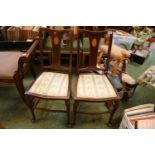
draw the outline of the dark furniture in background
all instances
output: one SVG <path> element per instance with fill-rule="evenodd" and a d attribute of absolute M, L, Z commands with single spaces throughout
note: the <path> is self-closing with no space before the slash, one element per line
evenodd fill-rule
<path fill-rule="evenodd" d="M 33 41 L 6 41 L 2 40 L 4 41 L 0 41 L 0 50 L 4 50 L 2 51 L 6 50 L 4 51 L 9 50 L 20 50 L 21 51 L 26 50 L 32 45 Z"/>
<path fill-rule="evenodd" d="M 137 53 L 132 53 L 131 55 L 131 59 L 132 61 L 137 63 L 141 65 L 143 64 L 148 57 L 150 53 L 148 52 L 147 56 L 145 57 L 135 54 Z"/>
<path fill-rule="evenodd" d="M 70 108 L 71 88 L 71 84 L 72 64 L 72 40 L 73 34 L 71 30 L 54 30 L 47 28 L 41 28 L 39 32 L 39 47 L 40 51 L 41 69 L 43 71 L 35 80 L 30 87 L 26 92 L 26 100 L 31 112 L 32 112 L 33 120 L 35 121 L 36 119 L 34 110 L 36 109 L 48 111 L 55 112 L 65 112 L 67 115 L 67 124 L 70 125 Z M 57 100 L 64 101 L 66 106 L 66 110 L 62 110 L 58 109 L 58 110 L 51 109 L 39 106 L 39 103 L 38 105 L 40 99 L 51 100 Z M 61 62 L 61 51 L 62 49 L 61 45 L 65 46 L 63 48 L 65 48 L 66 44 L 67 43 L 62 44 L 64 35 L 67 35 L 68 39 L 67 46 L 70 45 L 69 56 L 69 61 L 67 64 L 67 66 Z M 44 38 L 45 34 L 49 34 L 47 35 L 51 38 L 52 48 L 48 52 L 49 63 L 44 61 L 45 60 L 44 58 L 46 55 L 43 44 L 44 44 Z M 34 101 L 37 97 L 38 101 L 36 102 Z"/>
<path fill-rule="evenodd" d="M 101 38 L 104 38 L 106 34 L 107 36 L 107 31 L 97 31 L 79 30 L 78 35 L 78 42 L 77 63 L 77 73 L 75 89 L 74 102 L 74 106 L 73 110 L 74 114 L 73 127 L 76 123 L 76 118 L 77 114 L 87 114 L 94 115 L 101 114 L 110 113 L 110 117 L 109 120 L 108 125 L 111 125 L 113 116 L 117 108 L 118 108 L 119 96 L 116 90 L 111 83 L 107 76 L 108 72 L 110 56 L 111 49 L 112 43 L 112 33 L 110 36 L 110 41 L 108 50 L 107 59 L 103 74 L 98 74 L 93 72 L 104 70 L 103 69 L 96 67 L 97 63 L 97 54 L 99 43 Z M 79 104 L 84 104 L 84 102 L 92 102 L 95 104 L 101 103 L 105 103 L 105 104 L 108 109 L 107 111 L 103 112 L 88 112 L 78 111 L 78 108 Z M 89 60 L 86 66 L 86 63 L 83 64 L 83 52 L 80 48 L 80 42 L 84 43 L 83 42 L 83 38 L 86 38 L 84 37 L 88 37 L 89 41 Z"/>
<path fill-rule="evenodd" d="M 38 35 L 38 31 L 40 27 L 41 26 L 0 26 L 0 50 L 27 50 L 31 45 L 33 41 Z"/>
<path fill-rule="evenodd" d="M 92 31 L 94 30 L 101 31 L 108 29 L 112 29 L 121 30 L 128 32 L 130 32 L 132 30 L 132 26 L 79 26 L 80 29 L 84 29 Z"/>

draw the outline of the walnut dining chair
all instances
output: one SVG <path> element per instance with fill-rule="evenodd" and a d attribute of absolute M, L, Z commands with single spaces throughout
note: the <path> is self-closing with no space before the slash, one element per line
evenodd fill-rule
<path fill-rule="evenodd" d="M 72 63 L 72 40 L 73 32 L 70 30 L 64 29 L 66 30 L 55 30 L 48 28 L 41 28 L 39 32 L 39 44 L 40 54 L 41 68 L 42 72 L 34 81 L 31 85 L 29 89 L 25 92 L 27 104 L 29 107 L 32 114 L 33 120 L 34 121 L 36 120 L 35 111 L 36 110 L 42 110 L 52 112 L 65 112 L 67 115 L 67 121 L 68 127 L 70 124 L 70 107 L 71 89 L 71 85 Z M 40 99 L 49 100 L 53 101 L 54 100 L 64 101 L 65 103 L 66 109 L 64 110 L 50 108 L 44 107 L 40 105 L 39 104 Z M 61 61 L 61 56 L 62 58 L 61 52 L 62 48 L 66 48 L 63 44 L 63 37 L 64 33 L 68 35 L 67 46 L 70 45 L 69 58 L 69 63 L 65 64 Z M 50 59 L 47 63 L 45 59 L 46 52 L 43 45 L 45 35 L 48 35 L 51 39 L 52 49 L 51 47 L 50 54 Z M 36 97 L 38 100 L 35 102 Z M 63 45 L 63 46 L 63 47 L 60 46 Z"/>
<path fill-rule="evenodd" d="M 77 71 L 75 89 L 74 101 L 73 112 L 73 120 L 72 127 L 76 126 L 76 122 L 77 114 L 81 114 L 96 115 L 101 114 L 110 113 L 110 117 L 108 123 L 109 127 L 112 123 L 112 119 L 114 114 L 118 107 L 120 98 L 117 91 L 112 84 L 108 77 L 107 78 L 108 73 L 109 63 L 111 51 L 112 42 L 112 38 L 113 36 L 111 32 L 109 40 L 110 41 L 108 49 L 108 53 L 106 58 L 106 62 L 104 68 L 98 68 L 97 64 L 97 60 L 98 50 L 101 38 L 102 39 L 104 39 L 105 35 L 109 35 L 107 31 L 97 31 L 79 30 L 78 33 L 78 43 L 77 64 Z M 85 102 L 90 103 L 98 104 L 101 103 L 106 103 L 104 104 L 107 108 L 107 111 L 101 112 L 95 111 L 97 112 L 90 112 L 82 111 L 82 109 L 78 110 L 79 105 L 81 104 L 85 104 Z M 80 48 L 80 42 L 84 43 L 83 42 L 83 38 L 87 37 L 90 38 L 89 39 L 89 58 L 84 64 L 83 61 L 83 52 Z M 100 73 L 99 75 L 98 71 L 102 71 L 101 75 Z"/>

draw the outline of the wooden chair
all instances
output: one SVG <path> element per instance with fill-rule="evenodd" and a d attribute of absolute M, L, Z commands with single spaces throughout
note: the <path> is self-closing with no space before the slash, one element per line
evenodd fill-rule
<path fill-rule="evenodd" d="M 116 72 L 117 74 L 109 74 L 109 76 L 108 76 L 114 85 L 117 89 L 121 97 L 124 101 L 127 101 L 133 96 L 138 85 L 138 82 L 127 72 L 126 68 L 126 64 L 128 59 L 126 57 L 121 63 L 121 64 L 116 70 Z M 113 72 L 111 71 L 114 67 L 112 66 L 114 66 L 110 61 L 110 66 L 111 66 L 109 70 L 110 70 L 111 73 Z"/>
<path fill-rule="evenodd" d="M 110 113 L 110 117 L 109 120 L 108 125 L 111 125 L 113 116 L 118 106 L 118 103 L 119 99 L 120 99 L 116 90 L 111 83 L 107 76 L 108 72 L 109 62 L 112 43 L 112 33 L 110 36 L 110 42 L 108 50 L 107 59 L 106 64 L 103 69 L 97 67 L 97 58 L 99 43 L 102 37 L 103 39 L 106 34 L 107 34 L 107 31 L 97 31 L 79 30 L 78 35 L 79 33 L 78 39 L 77 70 L 77 74 L 75 90 L 74 104 L 73 111 L 74 111 L 73 126 L 76 124 L 76 117 L 77 113 L 82 114 L 89 114 L 94 115 L 101 114 Z M 102 112 L 87 112 L 77 111 L 77 110 L 79 103 L 83 104 L 85 102 L 94 102 L 94 104 L 103 103 L 103 101 L 108 109 L 108 111 Z M 83 54 L 81 50 L 80 52 L 80 41 L 84 42 L 83 41 L 84 36 L 89 38 L 89 61 L 87 65 L 82 63 L 83 61 Z M 93 72 L 100 71 L 101 71 L 102 69 L 103 73 L 101 74 L 97 74 Z"/>
<path fill-rule="evenodd" d="M 0 84 L 15 84 L 20 95 L 24 102 L 25 102 L 25 94 L 24 96 L 25 91 L 24 87 L 23 82 L 24 75 L 28 72 L 29 68 L 30 68 L 34 77 L 35 77 L 35 75 L 33 63 L 33 59 L 35 52 L 35 50 L 38 44 L 38 40 L 35 40 L 31 46 L 26 52 L 16 51 L 0 51 Z"/>
<path fill-rule="evenodd" d="M 29 89 L 27 90 L 25 94 L 26 94 L 27 104 L 32 112 L 33 120 L 36 120 L 34 110 L 37 109 L 54 112 L 66 112 L 67 114 L 67 123 L 69 126 L 70 122 L 70 107 L 71 87 L 71 83 L 72 63 L 72 31 L 70 30 L 54 30 L 47 28 L 41 28 L 39 34 L 40 51 L 41 63 L 41 68 L 43 71 L 31 85 Z M 57 110 L 46 108 L 44 108 L 38 105 L 40 99 L 51 100 L 60 100 L 65 101 L 66 109 L 67 110 Z M 67 44 L 70 44 L 70 49 L 69 62 L 66 67 L 61 61 L 61 48 L 63 36 L 64 34 L 68 34 L 69 38 Z M 44 60 L 44 54 L 45 54 L 43 46 L 43 42 L 45 33 L 49 35 L 51 38 L 52 44 L 52 48 L 50 51 L 50 55 L 51 57 L 48 65 Z M 36 103 L 33 99 L 35 98 L 39 99 Z"/>
<path fill-rule="evenodd" d="M 121 81 L 123 88 L 122 86 L 123 95 L 122 99 L 126 101 L 128 101 L 130 97 L 131 98 L 133 96 L 138 85 L 138 82 L 131 76 L 127 73 L 126 68 L 126 60 L 124 60 L 122 66 L 121 75 L 120 77 Z"/>

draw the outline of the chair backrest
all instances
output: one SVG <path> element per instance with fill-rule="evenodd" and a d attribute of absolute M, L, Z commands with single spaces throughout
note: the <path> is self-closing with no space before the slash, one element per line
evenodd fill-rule
<path fill-rule="evenodd" d="M 72 44 L 73 32 L 70 30 L 65 29 L 63 30 L 56 30 L 48 28 L 40 28 L 39 35 L 39 46 L 41 59 L 41 68 L 44 69 L 57 71 L 64 72 L 70 72 L 71 74 L 72 66 L 72 50 L 73 46 Z M 70 50 L 68 51 L 69 57 L 69 63 L 66 63 L 70 65 L 65 66 L 61 61 L 61 51 L 64 50 Z M 45 38 L 49 37 L 50 41 L 51 48 L 47 50 L 44 46 Z M 50 60 L 48 65 L 46 64 L 44 59 L 47 54 L 48 52 L 49 58 Z"/>
<path fill-rule="evenodd" d="M 77 56 L 78 54 L 77 61 L 77 72 L 84 71 L 88 71 L 93 70 L 93 71 L 97 70 L 101 70 L 101 69 L 97 67 L 97 61 L 98 51 L 101 39 L 105 40 L 104 39 L 106 36 L 106 39 L 108 34 L 109 36 L 109 42 L 108 51 L 105 68 L 104 71 L 104 73 L 107 73 L 108 71 L 110 58 L 112 42 L 113 36 L 112 32 L 104 31 L 93 31 L 83 30 L 79 30 L 78 33 L 78 51 Z M 80 43 L 84 44 L 84 38 L 88 38 L 89 43 L 88 44 L 88 51 L 90 51 L 86 54 L 89 56 L 89 61 L 87 65 L 85 67 L 81 62 L 83 61 L 84 53 L 82 49 L 81 51 L 80 45 L 81 45 Z"/>

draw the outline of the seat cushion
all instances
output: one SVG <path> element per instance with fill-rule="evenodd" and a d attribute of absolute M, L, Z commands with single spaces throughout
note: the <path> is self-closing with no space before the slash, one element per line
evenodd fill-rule
<path fill-rule="evenodd" d="M 103 99 L 108 98 L 117 97 L 117 95 L 112 85 L 108 79 L 105 75 L 88 74 L 83 74 L 79 75 L 77 87 L 77 97 L 80 98 L 88 98 L 101 99 L 99 98 Z"/>
<path fill-rule="evenodd" d="M 56 97 L 54 96 L 63 96 L 63 97 L 67 96 L 68 90 L 69 78 L 68 74 L 57 73 L 51 72 L 43 72 L 37 79 L 33 84 L 29 90 L 29 91 L 27 92 L 36 94 L 40 95 L 52 97 L 52 96 Z"/>
<path fill-rule="evenodd" d="M 129 74 L 122 73 L 122 81 L 130 85 L 131 85 L 131 86 L 136 84 L 136 80 L 134 78 L 133 80 L 133 76 L 132 78 Z"/>
<path fill-rule="evenodd" d="M 23 53 L 18 51 L 17 51 L 1 52 L 0 50 L 0 79 L 9 79 L 13 78 L 14 75 L 18 68 L 18 61 L 20 57 L 21 57 Z"/>

